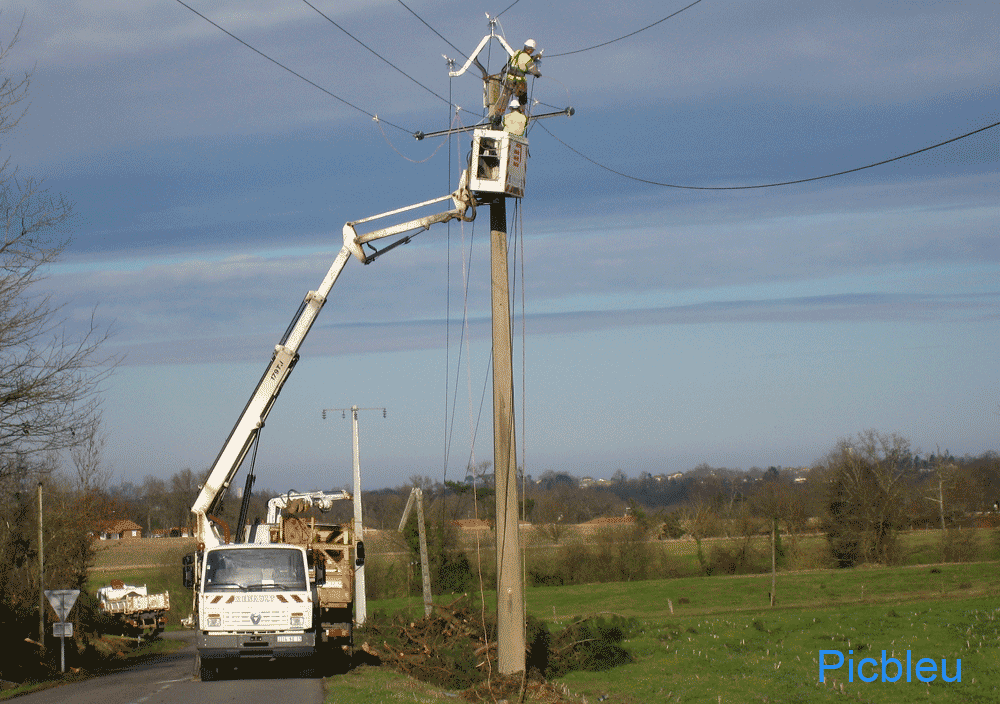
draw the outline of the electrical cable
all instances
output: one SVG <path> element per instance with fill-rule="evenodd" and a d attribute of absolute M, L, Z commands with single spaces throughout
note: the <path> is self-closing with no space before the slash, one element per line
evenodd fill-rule
<path fill-rule="evenodd" d="M 448 399 L 450 364 L 450 336 L 451 278 L 451 221 L 446 222 L 446 281 L 445 354 L 444 392 L 443 459 L 443 483 L 447 487 L 447 471 L 450 451 L 449 444 L 448 419 Z M 448 141 L 447 168 L 447 187 L 451 188 L 451 172 L 452 144 L 449 136 Z M 452 103 L 453 78 L 449 76 L 449 105 Z"/>
<path fill-rule="evenodd" d="M 655 22 L 623 36 L 586 48 L 555 54 L 550 54 L 545 58 L 554 58 L 583 52 L 602 47 L 630 37 L 653 27 L 679 14 L 701 2 L 703 0 L 695 0 L 694 2 Z"/>
<path fill-rule="evenodd" d="M 451 105 L 450 101 L 406 73 L 401 69 L 356 37 L 330 17 L 328 16 L 307 0 L 301 1 L 311 8 L 321 16 L 340 30 L 375 56 L 405 77 L 439 99 Z"/>
<path fill-rule="evenodd" d="M 838 172 L 814 177 L 772 183 L 743 186 L 694 186 L 663 183 L 634 176 L 618 171 L 602 164 L 587 156 L 557 137 L 541 123 L 539 127 L 568 149 L 589 162 L 602 169 L 631 180 L 661 187 L 691 190 L 702 190 L 723 191 L 759 189 L 798 184 L 835 177 L 872 168 L 911 157 L 966 138 L 998 126 L 1000 122 L 991 124 L 936 144 L 901 155 L 874 163 Z"/>
<path fill-rule="evenodd" d="M 510 5 L 494 17 L 493 19 L 497 19 L 518 3 L 521 0 L 514 0 Z"/>
<path fill-rule="evenodd" d="M 519 249 L 515 246 L 515 263 L 520 253 L 520 268 L 515 267 L 515 278 L 520 272 L 521 292 L 521 329 L 522 351 L 522 383 L 521 392 L 522 404 L 521 427 L 521 458 L 520 521 L 527 522 L 526 508 L 527 502 L 526 482 L 528 465 L 526 454 L 527 419 L 526 412 L 526 292 L 524 270 L 525 259 L 524 254 L 523 214 L 521 199 L 516 199 L 515 204 L 515 229 L 517 233 Z M 520 551 L 522 573 L 521 580 L 522 613 L 527 614 L 527 598 L 523 585 L 527 583 L 527 565 L 526 550 Z M 522 640 L 527 644 L 527 620 L 525 618 L 522 624 Z M 523 694 L 526 683 L 527 667 L 522 673 L 521 689 Z"/>
<path fill-rule="evenodd" d="M 448 382 L 446 376 L 445 421 L 445 460 L 446 466 L 450 458 L 450 452 L 454 431 L 455 418 L 457 411 L 457 395 L 461 371 L 463 351 L 463 340 L 468 346 L 468 300 L 472 247 L 470 242 L 469 259 L 466 263 L 465 234 L 463 221 L 461 225 L 463 292 L 463 320 L 462 333 L 458 342 L 459 356 L 456 366 L 456 381 L 452 395 L 451 406 L 452 410 L 450 424 L 448 418 L 448 399 L 447 392 Z M 450 331 L 450 248 L 449 250 L 449 281 L 448 290 L 449 312 L 446 318 L 446 325 Z M 473 242 L 475 221 L 472 221 L 471 227 Z M 470 400 L 469 404 L 471 410 L 471 378 L 470 381 Z M 471 360 L 471 351 L 466 356 Z M 461 149 L 457 155 L 461 160 Z M 450 355 L 450 341 L 447 350 Z M 472 425 L 470 420 L 470 435 Z M 459 139 L 456 133 L 456 142 Z M 474 456 L 474 446 L 472 451 Z"/>
<path fill-rule="evenodd" d="M 379 128 L 386 142 L 390 147 L 394 151 L 401 157 L 410 162 L 416 164 L 425 163 L 435 156 L 440 149 L 443 143 L 439 143 L 432 153 L 423 159 L 417 160 L 410 158 L 404 154 L 398 149 L 394 145 L 381 127 L 382 120 L 376 116 L 372 120 L 378 124 L 379 124 Z"/>
<path fill-rule="evenodd" d="M 464 353 L 466 367 L 468 375 L 469 397 L 470 457 L 467 466 L 474 466 L 475 458 L 475 433 L 473 429 L 472 415 L 471 362 L 470 334 L 468 316 L 468 307 L 469 287 L 474 239 L 474 221 L 471 226 L 472 232 L 472 240 L 470 244 L 468 262 L 466 259 L 464 229 L 464 223 L 462 223 L 462 263 L 463 285 L 463 313 L 462 330 L 458 344 L 459 352 L 455 373 L 455 384 L 451 402 L 452 410 L 450 424 L 446 427 L 447 443 L 447 454 L 450 459 L 450 450 L 454 434 L 454 428 L 457 411 L 457 395 L 460 384 L 461 372 Z"/>
<path fill-rule="evenodd" d="M 412 134 L 411 130 L 384 119 L 344 99 L 262 52 L 195 9 L 182 0 L 175 0 L 180 4 L 246 47 L 279 67 L 323 92 L 340 102 L 370 117 L 377 122 L 384 122 L 397 129 Z"/>
<path fill-rule="evenodd" d="M 444 41 L 463 57 L 467 60 L 470 58 L 466 55 L 446 38 L 442 35 L 401 0 L 397 0 L 400 4 L 418 19 L 422 23 L 435 34 Z"/>

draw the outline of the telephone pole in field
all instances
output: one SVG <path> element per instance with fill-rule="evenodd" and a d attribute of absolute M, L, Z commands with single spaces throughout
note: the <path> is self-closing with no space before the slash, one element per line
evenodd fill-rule
<path fill-rule="evenodd" d="M 495 495 L 496 503 L 496 542 L 498 647 L 498 672 L 504 676 L 526 671 L 524 592 L 518 510 L 517 467 L 513 391 L 511 325 L 509 292 L 506 198 L 521 199 L 525 194 L 525 173 L 528 156 L 527 121 L 575 114 L 573 107 L 545 114 L 530 113 L 530 106 L 506 101 L 519 92 L 517 81 L 525 81 L 525 72 L 541 76 L 532 66 L 541 59 L 541 50 L 533 54 L 536 42 L 527 39 L 524 51 L 518 53 L 495 31 L 496 18 L 490 18 L 490 32 L 471 53 L 463 67 L 456 69 L 454 60 L 448 59 L 450 78 L 461 76 L 473 65 L 481 72 L 483 81 L 483 104 L 486 116 L 481 124 L 429 133 L 416 132 L 414 138 L 421 139 L 473 131 L 468 171 L 463 174 L 461 188 L 467 188 L 477 204 L 490 204 L 491 254 Z M 495 39 L 506 53 L 502 73 L 491 74 L 477 57 Z M 523 114 L 502 116 L 509 106 L 512 112 L 524 108 Z M 526 58 L 527 64 L 510 64 Z M 505 119 L 519 117 L 507 124 Z"/>
<path fill-rule="evenodd" d="M 358 547 L 355 559 L 355 620 L 359 625 L 363 625 L 367 618 L 366 584 L 364 569 L 364 549 L 361 492 L 358 411 L 381 410 L 385 419 L 387 408 L 360 408 L 354 405 L 349 408 L 322 409 L 322 417 L 325 421 L 327 411 L 341 411 L 343 418 L 348 410 L 352 413 L 353 482 L 353 503 L 354 513 L 353 528 Z"/>
<path fill-rule="evenodd" d="M 525 671 L 524 602 L 518 510 L 516 446 L 513 397 L 512 351 L 509 298 L 506 198 L 502 195 L 490 204 L 491 252 L 494 432 L 494 468 L 495 472 L 498 664 L 499 674 L 512 674 Z"/>

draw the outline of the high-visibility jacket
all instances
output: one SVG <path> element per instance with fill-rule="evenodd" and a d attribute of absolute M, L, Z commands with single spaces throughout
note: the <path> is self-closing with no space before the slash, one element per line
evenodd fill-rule
<path fill-rule="evenodd" d="M 512 134 L 519 136 L 524 135 L 528 119 L 523 113 L 515 110 L 508 113 L 504 116 L 503 125 L 503 130 Z"/>
<path fill-rule="evenodd" d="M 530 54 L 520 49 L 519 51 L 512 55 L 508 63 L 508 77 L 511 81 L 518 82 L 524 82 L 526 73 L 531 71 L 534 66 L 534 62 Z"/>

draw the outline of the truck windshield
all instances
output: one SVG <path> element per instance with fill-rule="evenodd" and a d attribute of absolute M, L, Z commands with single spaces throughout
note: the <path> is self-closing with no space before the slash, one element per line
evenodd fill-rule
<path fill-rule="evenodd" d="M 211 551 L 206 558 L 204 583 L 206 592 L 259 591 L 275 590 L 294 591 L 303 591 L 307 589 L 302 554 L 295 550 L 260 547 L 249 549 L 226 549 Z"/>

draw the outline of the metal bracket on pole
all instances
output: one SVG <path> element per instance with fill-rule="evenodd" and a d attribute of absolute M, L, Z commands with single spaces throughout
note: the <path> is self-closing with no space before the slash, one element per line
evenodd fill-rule
<path fill-rule="evenodd" d="M 429 137 L 443 136 L 472 131 L 480 128 L 491 129 L 491 125 L 488 122 L 475 125 L 438 131 L 429 133 L 418 131 L 413 134 L 414 138 L 419 141 Z M 562 110 L 530 116 L 529 122 L 545 118 L 557 116 L 573 116 L 576 109 L 570 106 Z"/>

